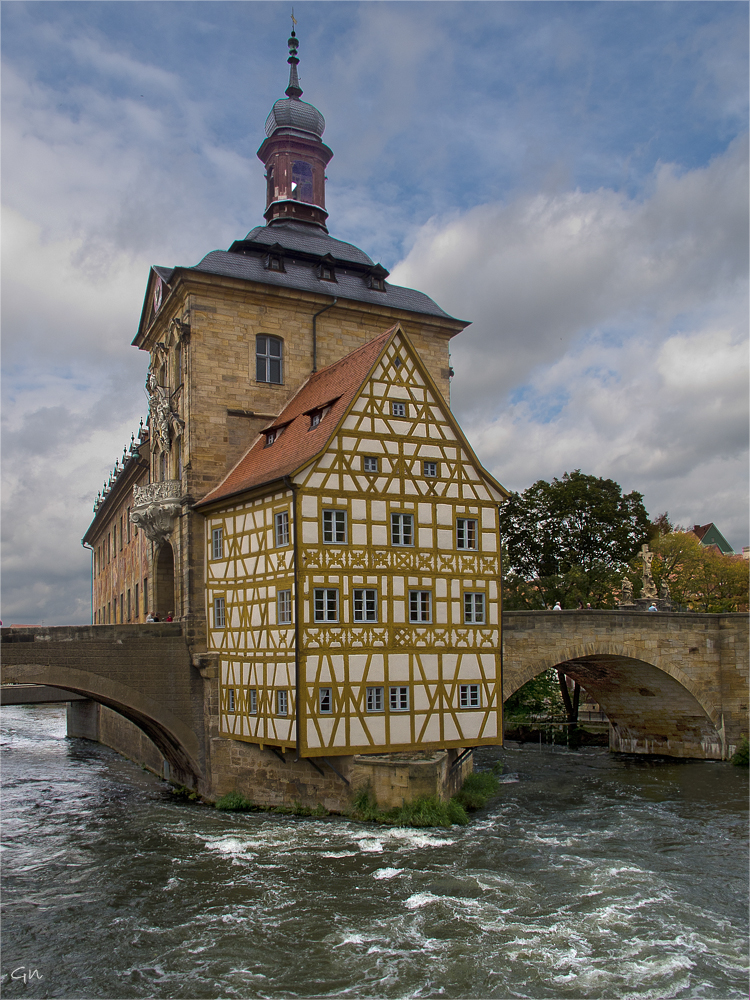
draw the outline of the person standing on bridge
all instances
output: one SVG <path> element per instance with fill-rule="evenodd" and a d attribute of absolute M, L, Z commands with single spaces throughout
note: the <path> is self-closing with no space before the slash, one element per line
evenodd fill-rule
<path fill-rule="evenodd" d="M 555 611 L 561 611 L 562 609 L 560 601 L 558 600 L 555 604 L 552 610 Z"/>
<path fill-rule="evenodd" d="M 648 608 L 647 611 L 650 612 L 656 612 L 659 610 L 653 602 Z"/>

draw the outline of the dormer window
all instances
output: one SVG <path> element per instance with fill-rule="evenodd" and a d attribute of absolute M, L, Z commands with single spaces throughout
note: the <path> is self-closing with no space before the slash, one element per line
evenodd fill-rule
<path fill-rule="evenodd" d="M 284 261 L 282 256 L 275 254 L 269 254 L 266 259 L 265 266 L 267 270 L 285 273 Z"/>
<path fill-rule="evenodd" d="M 326 406 L 310 412 L 310 428 L 311 430 L 317 427 L 330 410 L 331 406 Z"/>
<path fill-rule="evenodd" d="M 320 280 L 335 282 L 337 281 L 334 260 L 330 255 L 326 255 L 319 264 L 318 273 Z"/>
<path fill-rule="evenodd" d="M 386 292 L 385 279 L 389 273 L 380 264 L 376 264 L 369 272 L 366 279 L 368 288 L 381 292 Z"/>
<path fill-rule="evenodd" d="M 278 426 L 266 429 L 263 433 L 265 437 L 265 447 L 268 447 L 274 444 L 282 436 L 288 425 L 286 422 L 285 424 Z"/>

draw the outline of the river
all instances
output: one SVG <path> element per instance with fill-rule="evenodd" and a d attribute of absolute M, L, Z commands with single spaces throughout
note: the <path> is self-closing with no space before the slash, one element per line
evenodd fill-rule
<path fill-rule="evenodd" d="M 2 707 L 4 928 L 1 976 L 6 997 L 73 998 L 407 998 L 747 998 L 748 888 L 747 771 L 721 763 L 612 756 L 599 747 L 573 752 L 557 747 L 494 748 L 476 753 L 477 766 L 503 761 L 501 794 L 466 827 L 443 830 L 388 829 L 337 818 L 320 819 L 230 814 L 173 799 L 163 782 L 101 745 L 65 738 L 64 706 Z"/>

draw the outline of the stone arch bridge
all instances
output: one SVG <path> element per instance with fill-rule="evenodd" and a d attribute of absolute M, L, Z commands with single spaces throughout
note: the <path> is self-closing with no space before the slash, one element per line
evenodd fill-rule
<path fill-rule="evenodd" d="M 658 613 L 590 610 L 553 612 L 506 612 L 503 617 L 503 696 L 505 700 L 529 680 L 551 666 L 558 668 L 574 679 L 601 705 L 611 723 L 610 748 L 624 752 L 721 759 L 731 756 L 742 735 L 748 735 L 748 617 L 741 614 Z"/>
<path fill-rule="evenodd" d="M 611 748 L 625 752 L 719 759 L 730 757 L 742 734 L 748 734 L 748 618 L 738 614 L 680 614 L 610 611 L 568 611 L 560 612 L 505 612 L 503 618 L 504 699 L 548 667 L 560 667 L 601 704 L 612 724 Z M 179 623 L 161 624 L 2 629 L 3 682 L 41 684 L 68 690 L 114 710 L 136 725 L 157 747 L 176 781 L 199 789 L 211 786 L 210 747 L 215 730 L 217 683 L 213 658 L 200 651 L 188 627 Z"/>

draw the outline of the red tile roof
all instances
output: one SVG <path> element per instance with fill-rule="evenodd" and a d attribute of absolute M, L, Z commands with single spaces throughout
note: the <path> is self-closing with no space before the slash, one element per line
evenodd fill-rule
<path fill-rule="evenodd" d="M 198 507 L 271 483 L 293 473 L 304 466 L 326 447 L 342 418 L 376 363 L 389 340 L 401 328 L 397 325 L 340 360 L 312 375 L 268 428 L 285 428 L 275 442 L 267 447 L 265 431 L 220 484 L 198 503 Z M 310 427 L 310 412 L 328 405 L 332 407 L 315 429 Z"/>

